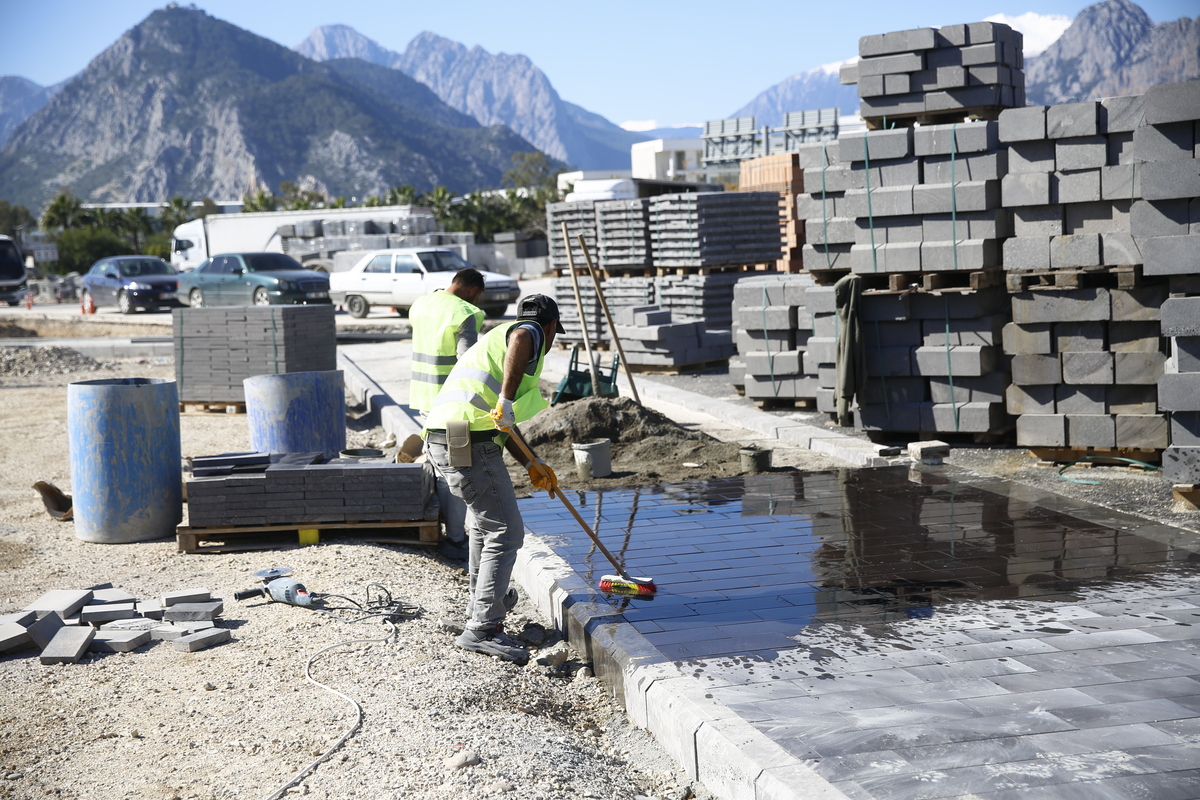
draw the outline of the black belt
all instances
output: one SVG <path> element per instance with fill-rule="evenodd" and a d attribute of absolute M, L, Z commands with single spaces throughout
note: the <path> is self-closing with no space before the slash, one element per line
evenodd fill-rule
<path fill-rule="evenodd" d="M 494 430 L 474 430 L 470 431 L 470 439 L 473 444 L 477 443 L 492 442 L 499 436 L 504 435 L 501 431 L 493 429 Z M 445 430 L 437 429 L 430 429 L 426 431 L 426 442 L 447 445 L 447 434 Z"/>

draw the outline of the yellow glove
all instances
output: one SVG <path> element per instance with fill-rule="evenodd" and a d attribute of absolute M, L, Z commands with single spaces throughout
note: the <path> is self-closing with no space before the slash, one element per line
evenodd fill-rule
<path fill-rule="evenodd" d="M 499 397 L 495 408 L 490 412 L 490 416 L 493 420 L 497 429 L 506 433 L 510 431 L 515 422 L 515 416 L 513 408 L 513 401 L 503 397 Z"/>
<path fill-rule="evenodd" d="M 558 485 L 557 478 L 553 470 L 549 466 L 539 459 L 526 464 L 530 480 L 533 486 L 546 491 L 552 493 L 556 490 Z"/>

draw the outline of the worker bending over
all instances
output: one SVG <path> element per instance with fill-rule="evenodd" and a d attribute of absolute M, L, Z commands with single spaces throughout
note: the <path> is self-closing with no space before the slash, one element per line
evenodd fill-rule
<path fill-rule="evenodd" d="M 456 273 L 448 289 L 421 296 L 410 306 L 409 317 L 412 328 L 412 369 L 409 404 L 413 410 L 427 415 L 442 385 L 461 356 L 476 343 L 484 318 L 484 312 L 475 305 L 485 289 L 484 277 L 477 269 L 467 268 Z M 438 545 L 442 554 L 456 560 L 467 560 L 468 546 L 465 528 L 466 505 L 450 493 L 445 480 L 439 476 L 436 485 L 446 527 L 446 538 Z"/>
<path fill-rule="evenodd" d="M 541 461 L 528 461 L 506 434 L 518 423 L 529 419 L 548 406 L 538 387 L 545 354 L 556 336 L 559 314 L 555 300 L 543 295 L 530 295 L 519 302 L 517 320 L 494 328 L 461 357 L 444 384 L 426 420 L 425 437 L 429 459 L 446 480 L 450 492 L 465 503 L 470 546 L 470 594 L 467 625 L 456 643 L 464 649 L 492 655 L 523 664 L 529 655 L 503 633 L 503 621 L 508 609 L 505 599 L 517 553 L 523 542 L 524 527 L 501 448 L 505 448 L 528 469 L 533 486 L 552 492 L 558 485 L 553 471 Z"/>

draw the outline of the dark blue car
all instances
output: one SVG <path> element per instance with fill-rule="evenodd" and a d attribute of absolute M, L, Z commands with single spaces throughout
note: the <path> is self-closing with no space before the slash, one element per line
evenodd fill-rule
<path fill-rule="evenodd" d="M 116 305 L 124 315 L 139 309 L 156 309 L 177 307 L 181 305 L 177 299 L 178 287 L 178 274 L 172 266 L 161 258 L 148 256 L 120 256 L 99 260 L 82 279 L 83 294 L 81 301 L 85 308 L 90 305 L 89 297 L 96 307 Z"/>

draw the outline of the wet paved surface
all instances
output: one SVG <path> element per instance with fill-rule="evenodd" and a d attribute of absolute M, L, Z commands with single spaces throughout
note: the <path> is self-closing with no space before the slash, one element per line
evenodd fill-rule
<path fill-rule="evenodd" d="M 751 476 L 679 485 L 570 495 L 633 574 L 653 575 L 660 589 L 653 601 L 609 600 L 628 623 L 718 699 L 853 798 L 1200 798 L 1200 555 L 1197 535 L 1007 482 L 948 470 L 912 471 L 902 467 Z M 558 501 L 542 495 L 521 502 L 526 523 L 592 584 L 611 569 Z"/>

